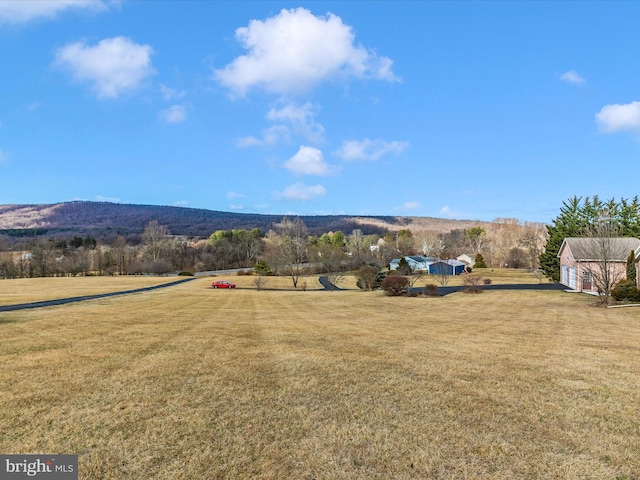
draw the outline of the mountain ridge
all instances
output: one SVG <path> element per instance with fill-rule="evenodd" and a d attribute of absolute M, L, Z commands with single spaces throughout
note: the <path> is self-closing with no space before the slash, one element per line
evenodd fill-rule
<path fill-rule="evenodd" d="M 65 236 L 90 234 L 100 237 L 116 235 L 139 235 L 150 221 L 155 220 L 169 229 L 172 234 L 193 237 L 206 237 L 218 230 L 247 229 L 260 228 L 264 233 L 288 215 L 227 212 L 188 207 L 130 204 L 87 201 L 73 201 L 50 204 L 0 204 L 0 233 L 16 236 L 61 235 Z M 413 231 L 445 232 L 485 224 L 485 221 L 441 219 L 429 217 L 358 215 L 300 215 L 312 235 L 339 230 L 348 233 L 358 228 L 365 234 L 379 233 L 407 228 Z"/>

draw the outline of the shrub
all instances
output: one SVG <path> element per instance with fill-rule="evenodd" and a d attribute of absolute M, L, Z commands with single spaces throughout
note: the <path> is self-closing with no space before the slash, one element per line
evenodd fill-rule
<path fill-rule="evenodd" d="M 163 259 L 158 259 L 146 265 L 147 272 L 152 274 L 161 275 L 168 273 L 172 271 L 171 265 L 167 261 Z"/>
<path fill-rule="evenodd" d="M 258 291 L 262 290 L 262 288 L 264 288 L 268 281 L 267 277 L 263 275 L 259 275 L 254 279 L 254 283 Z"/>
<path fill-rule="evenodd" d="M 382 282 L 388 273 L 381 270 L 378 265 L 374 263 L 367 264 L 369 265 L 364 265 L 358 270 L 357 275 L 358 279 L 356 285 L 362 290 L 372 290 L 380 288 Z"/>
<path fill-rule="evenodd" d="M 390 275 L 385 278 L 381 283 L 381 287 L 384 291 L 386 295 L 395 296 L 406 295 L 410 284 L 409 278 L 405 276 L 395 275 Z"/>
<path fill-rule="evenodd" d="M 271 269 L 264 260 L 259 260 L 254 267 L 254 269 L 255 273 L 259 275 L 270 275 L 272 274 Z"/>
<path fill-rule="evenodd" d="M 480 285 L 483 281 L 482 277 L 478 276 L 469 276 L 465 277 L 463 283 L 466 288 L 462 290 L 465 293 L 482 293 L 482 288 L 481 290 Z"/>
<path fill-rule="evenodd" d="M 492 283 L 491 279 L 487 278 L 483 280 L 483 284 L 486 285 L 490 285 Z"/>
<path fill-rule="evenodd" d="M 640 302 L 640 290 L 637 289 L 635 282 L 628 280 L 623 280 L 616 285 L 611 292 L 611 296 L 618 301 L 623 301 Z"/>
<path fill-rule="evenodd" d="M 435 297 L 439 296 L 438 289 L 437 291 L 438 287 L 436 284 L 426 284 L 425 287 L 425 295 L 428 296 Z"/>
<path fill-rule="evenodd" d="M 185 270 L 178 272 L 179 277 L 180 276 L 193 276 L 193 273 L 189 271 Z"/>

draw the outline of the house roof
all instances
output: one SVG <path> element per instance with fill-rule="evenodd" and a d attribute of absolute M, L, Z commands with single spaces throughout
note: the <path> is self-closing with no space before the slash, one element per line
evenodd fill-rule
<path fill-rule="evenodd" d="M 408 256 L 404 258 L 409 258 L 417 262 L 428 262 L 437 260 L 433 257 L 427 257 L 419 255 L 415 255 L 411 256 Z"/>
<path fill-rule="evenodd" d="M 450 265 L 454 267 L 461 266 L 465 266 L 466 268 L 466 264 L 460 261 L 453 259 L 448 259 L 446 260 L 441 260 L 437 262 L 436 261 L 433 265 L 441 264 L 445 264 Z"/>
<path fill-rule="evenodd" d="M 603 255 L 600 253 L 605 247 L 608 251 L 609 261 L 615 261 L 626 262 L 630 252 L 637 251 L 640 247 L 640 240 L 636 238 L 626 237 L 613 237 L 608 239 L 589 237 L 578 238 L 572 237 L 567 237 L 564 240 L 557 255 L 559 257 L 561 252 L 566 245 L 569 249 L 573 257 L 577 261 L 599 261 Z M 603 241 L 610 242 L 605 246 L 603 246 Z"/>
<path fill-rule="evenodd" d="M 435 257 L 426 257 L 418 255 L 414 255 L 412 256 L 408 256 L 402 257 L 408 260 L 409 259 L 410 259 L 415 262 L 420 263 L 429 262 L 433 262 L 439 260 Z M 389 263 L 399 263 L 401 259 L 394 259 Z"/>

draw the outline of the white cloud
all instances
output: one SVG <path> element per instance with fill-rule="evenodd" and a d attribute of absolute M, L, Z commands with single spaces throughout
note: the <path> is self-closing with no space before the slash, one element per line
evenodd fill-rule
<path fill-rule="evenodd" d="M 456 211 L 452 210 L 449 206 L 446 206 L 442 207 L 439 213 L 442 216 L 446 218 L 457 219 L 461 218 L 463 217 L 463 213 Z"/>
<path fill-rule="evenodd" d="M 175 105 L 163 110 L 158 113 L 158 118 L 162 121 L 166 123 L 179 123 L 185 121 L 187 117 L 187 115 L 185 107 L 180 105 Z"/>
<path fill-rule="evenodd" d="M 286 187 L 284 191 L 277 194 L 277 197 L 281 200 L 304 201 L 308 201 L 314 198 L 323 197 L 326 195 L 326 189 L 321 185 L 310 186 L 300 183 L 296 183 L 287 187 Z"/>
<path fill-rule="evenodd" d="M 240 147 L 265 146 L 272 146 L 284 141 L 289 141 L 290 139 L 289 128 L 283 125 L 277 125 L 267 129 L 262 132 L 262 137 L 258 138 L 253 136 L 242 137 L 237 140 L 237 146 Z"/>
<path fill-rule="evenodd" d="M 405 203 L 404 204 L 402 208 L 408 210 L 415 210 L 420 208 L 420 203 L 416 201 L 409 201 Z"/>
<path fill-rule="evenodd" d="M 563 81 L 567 83 L 578 85 L 586 83 L 586 80 L 577 72 L 572 70 L 562 74 L 559 78 Z"/>
<path fill-rule="evenodd" d="M 373 52 L 354 44 L 355 36 L 351 27 L 343 23 L 341 18 L 329 12 L 326 16 L 315 16 L 307 9 L 301 7 L 289 10 L 283 9 L 280 13 L 265 20 L 252 20 L 247 27 L 238 28 L 234 34 L 247 53 L 234 59 L 230 64 L 214 72 L 214 78 L 237 95 L 244 95 L 252 88 L 259 87 L 270 93 L 284 94 L 305 92 L 322 81 L 341 77 L 376 78 L 389 81 L 397 81 L 391 70 L 392 60 L 385 57 L 379 57 Z"/>
<path fill-rule="evenodd" d="M 190 205 L 188 201 L 181 200 L 183 201 L 177 201 L 173 203 L 174 206 L 183 207 Z"/>
<path fill-rule="evenodd" d="M 0 166 L 2 166 L 8 164 L 9 156 L 4 151 L 0 150 Z"/>
<path fill-rule="evenodd" d="M 236 211 L 240 211 L 245 210 L 246 207 L 244 205 L 238 204 L 232 204 L 228 207 L 232 210 Z"/>
<path fill-rule="evenodd" d="M 315 121 L 315 114 L 311 103 L 306 103 L 301 106 L 297 106 L 293 103 L 289 103 L 280 108 L 272 108 L 267 115 L 267 119 L 274 121 L 284 121 L 290 123 L 295 133 L 302 136 L 311 142 L 318 143 L 322 141 L 324 136 L 325 130 L 323 126 Z"/>
<path fill-rule="evenodd" d="M 307 146 L 300 146 L 300 147 L 297 153 L 283 164 L 283 166 L 294 174 L 303 175 L 313 175 L 324 176 L 332 174 L 336 169 L 333 169 L 325 162 L 323 154 L 319 149 Z"/>
<path fill-rule="evenodd" d="M 391 153 L 398 155 L 408 147 L 409 142 L 398 141 L 386 142 L 382 140 L 373 140 L 365 139 L 360 141 L 356 140 L 344 141 L 341 147 L 335 154 L 340 158 L 346 161 L 376 160 L 387 153 Z"/>
<path fill-rule="evenodd" d="M 96 195 L 95 197 L 96 201 L 102 202 L 119 203 L 121 202 L 120 198 L 112 197 L 107 197 L 99 195 Z"/>
<path fill-rule="evenodd" d="M 226 197 L 229 199 L 237 199 L 246 198 L 246 195 L 239 193 L 231 191 L 227 193 Z"/>
<path fill-rule="evenodd" d="M 186 95 L 186 91 L 178 91 L 170 88 L 163 84 L 160 84 L 160 91 L 162 95 L 165 100 L 177 100 L 182 99 Z"/>
<path fill-rule="evenodd" d="M 323 126 L 315 121 L 313 107 L 311 103 L 307 103 L 301 106 L 298 106 L 292 103 L 288 103 L 281 107 L 270 109 L 266 116 L 267 119 L 274 122 L 285 122 L 289 125 L 281 124 L 275 125 L 262 131 L 262 137 L 249 136 L 243 137 L 237 140 L 238 147 L 263 146 L 272 146 L 282 143 L 290 143 L 292 139 L 292 135 L 297 135 L 312 143 L 319 143 L 323 141 L 325 130 Z"/>
<path fill-rule="evenodd" d="M 145 79 L 155 73 L 150 58 L 153 51 L 151 46 L 138 44 L 125 37 L 116 37 L 103 40 L 93 47 L 82 42 L 70 44 L 56 51 L 56 64 L 70 70 L 76 80 L 91 82 L 100 97 L 116 97 L 122 93 L 138 88 Z"/>
<path fill-rule="evenodd" d="M 99 0 L 2 0 L 0 3 L 0 23 L 12 23 L 14 24 L 23 23 L 40 18 L 53 18 L 59 13 L 64 11 L 73 9 L 78 10 L 84 10 L 92 12 L 101 12 L 108 9 L 106 2 Z"/>
<path fill-rule="evenodd" d="M 640 131 L 640 101 L 635 101 L 628 104 L 613 104 L 604 106 L 595 116 L 597 122 L 600 130 L 605 133 L 612 133 L 622 131 Z"/>

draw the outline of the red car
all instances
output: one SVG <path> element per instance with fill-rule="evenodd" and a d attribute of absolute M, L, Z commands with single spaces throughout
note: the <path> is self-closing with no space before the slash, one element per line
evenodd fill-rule
<path fill-rule="evenodd" d="M 236 285 L 225 280 L 219 280 L 221 281 L 216 281 L 212 283 L 212 287 L 215 288 L 236 288 Z"/>

